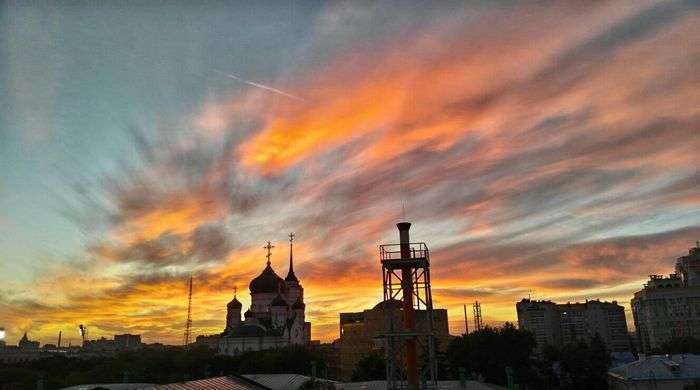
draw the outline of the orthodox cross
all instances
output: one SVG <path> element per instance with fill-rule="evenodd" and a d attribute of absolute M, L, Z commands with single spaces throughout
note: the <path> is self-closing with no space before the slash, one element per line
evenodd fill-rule
<path fill-rule="evenodd" d="M 295 235 L 294 233 L 290 233 L 289 235 L 290 239 L 290 243 L 292 243 L 294 240 Z"/>
<path fill-rule="evenodd" d="M 237 286 L 234 286 L 234 298 L 236 298 L 237 292 Z"/>
<path fill-rule="evenodd" d="M 274 248 L 270 241 L 267 241 L 267 245 L 264 247 L 262 248 L 267 249 L 267 256 L 266 254 L 267 260 L 267 265 L 270 265 L 271 251 L 272 248 Z"/>

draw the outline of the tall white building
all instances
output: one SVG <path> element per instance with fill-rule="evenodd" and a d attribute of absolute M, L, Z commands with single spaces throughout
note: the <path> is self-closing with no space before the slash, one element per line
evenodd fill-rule
<path fill-rule="evenodd" d="M 696 247 L 690 249 L 688 255 L 678 258 L 676 264 L 676 273 L 671 274 L 667 277 L 660 275 L 651 275 L 649 281 L 644 285 L 643 289 L 635 293 L 631 303 L 638 341 L 643 352 L 650 352 L 661 347 L 663 343 L 675 337 L 700 337 L 700 244 L 696 243 Z"/>
<path fill-rule="evenodd" d="M 597 300 L 589 300 L 583 303 L 573 303 L 559 304 L 549 301 L 538 301 L 527 299 L 523 299 L 516 304 L 519 327 L 530 331 L 534 333 L 539 348 L 547 344 L 558 345 L 573 343 L 577 340 L 589 339 L 598 334 L 606 344 L 607 348 L 612 351 L 629 351 L 630 347 L 624 310 L 616 301 L 610 302 L 604 302 Z"/>
<path fill-rule="evenodd" d="M 290 233 L 290 247 L 289 270 L 287 276 L 283 279 L 275 273 L 270 263 L 272 245 L 268 242 L 267 264 L 261 274 L 250 282 L 249 287 L 251 298 L 251 306 L 244 314 L 244 319 L 241 319 L 242 303 L 235 297 L 227 305 L 226 327 L 219 339 L 219 353 L 234 356 L 247 351 L 256 351 L 292 345 L 308 344 L 310 340 L 310 323 L 305 321 L 304 290 L 293 270 L 293 241 L 294 235 Z"/>

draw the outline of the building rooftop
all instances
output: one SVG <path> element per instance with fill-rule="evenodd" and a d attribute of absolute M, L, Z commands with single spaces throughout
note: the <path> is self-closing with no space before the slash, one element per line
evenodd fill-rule
<path fill-rule="evenodd" d="M 237 390 L 271 390 L 271 389 L 252 380 L 241 376 L 232 375 L 199 380 L 160 385 L 154 384 L 137 383 L 107 384 L 91 384 L 74 386 L 62 389 L 65 390 L 90 390 L 95 388 L 113 390 L 198 390 L 202 389 Z"/>
<path fill-rule="evenodd" d="M 335 383 L 335 390 L 386 390 L 387 386 L 386 381 L 381 380 L 381 381 L 356 382 L 344 383 Z M 506 388 L 498 385 L 472 381 L 466 381 L 466 389 L 471 390 L 505 390 Z M 437 390 L 464 390 L 459 381 L 439 381 L 438 383 Z"/>
<path fill-rule="evenodd" d="M 678 355 L 655 355 L 646 357 L 631 363 L 622 365 L 609 370 L 609 375 L 628 381 L 656 379 L 656 380 L 667 379 L 691 379 L 700 378 L 700 355 L 690 354 L 680 354 Z"/>
<path fill-rule="evenodd" d="M 536 304 L 548 304 L 560 306 L 584 306 L 590 304 L 616 305 L 619 303 L 615 300 L 611 301 L 602 301 L 599 299 L 593 299 L 587 300 L 583 302 L 575 302 L 557 303 L 550 300 L 535 300 L 526 298 L 522 298 L 519 304 L 525 304 L 529 303 Z"/>
<path fill-rule="evenodd" d="M 674 274 L 670 274 L 667 278 L 662 275 L 650 275 L 649 280 L 645 283 L 644 288 L 647 289 L 659 288 L 663 288 L 682 287 L 682 280 L 678 275 Z"/>
<path fill-rule="evenodd" d="M 296 390 L 310 379 L 310 377 L 296 374 L 246 374 L 242 376 L 247 378 L 273 390 Z M 327 380 L 319 379 L 322 381 L 327 382 Z"/>

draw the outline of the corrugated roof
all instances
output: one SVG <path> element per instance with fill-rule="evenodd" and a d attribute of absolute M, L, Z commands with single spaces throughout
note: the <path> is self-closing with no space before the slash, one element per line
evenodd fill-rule
<path fill-rule="evenodd" d="M 295 374 L 247 374 L 243 376 L 269 388 L 273 390 L 296 390 L 303 384 L 308 381 L 311 377 Z"/>
<path fill-rule="evenodd" d="M 140 390 L 191 390 L 210 389 L 233 390 L 270 390 L 269 388 L 254 381 L 247 378 L 235 376 L 223 376 L 225 377 L 220 377 L 184 382 L 160 385 L 156 385 L 140 388 Z"/>
<path fill-rule="evenodd" d="M 61 389 L 62 390 L 91 390 L 97 388 L 112 390 L 132 390 L 141 389 L 148 386 L 152 386 L 152 384 L 146 383 L 118 383 L 114 384 L 88 384 L 72 386 Z"/>
<path fill-rule="evenodd" d="M 336 383 L 335 386 L 336 390 L 386 390 L 386 381 L 370 381 L 366 382 Z M 498 390 L 502 389 L 505 390 L 505 387 L 473 381 L 466 381 L 466 389 L 471 390 Z M 460 381 L 439 381 L 438 384 L 437 390 L 465 390 L 460 385 Z"/>

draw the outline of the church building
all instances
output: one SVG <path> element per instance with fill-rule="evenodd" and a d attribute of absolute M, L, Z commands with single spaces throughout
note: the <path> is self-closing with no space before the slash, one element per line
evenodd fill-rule
<path fill-rule="evenodd" d="M 267 249 L 267 264 L 262 273 L 250 282 L 249 287 L 251 298 L 251 307 L 241 316 L 242 304 L 237 298 L 235 292 L 233 298 L 227 305 L 226 327 L 219 339 L 219 353 L 226 355 L 235 356 L 247 351 L 257 351 L 293 345 L 309 344 L 310 340 L 310 322 L 305 322 L 305 308 L 303 292 L 303 288 L 293 271 L 293 247 L 294 233 L 290 234 L 289 271 L 284 279 L 277 275 L 271 265 L 271 249 L 275 247 L 268 241 L 264 248 Z"/>

